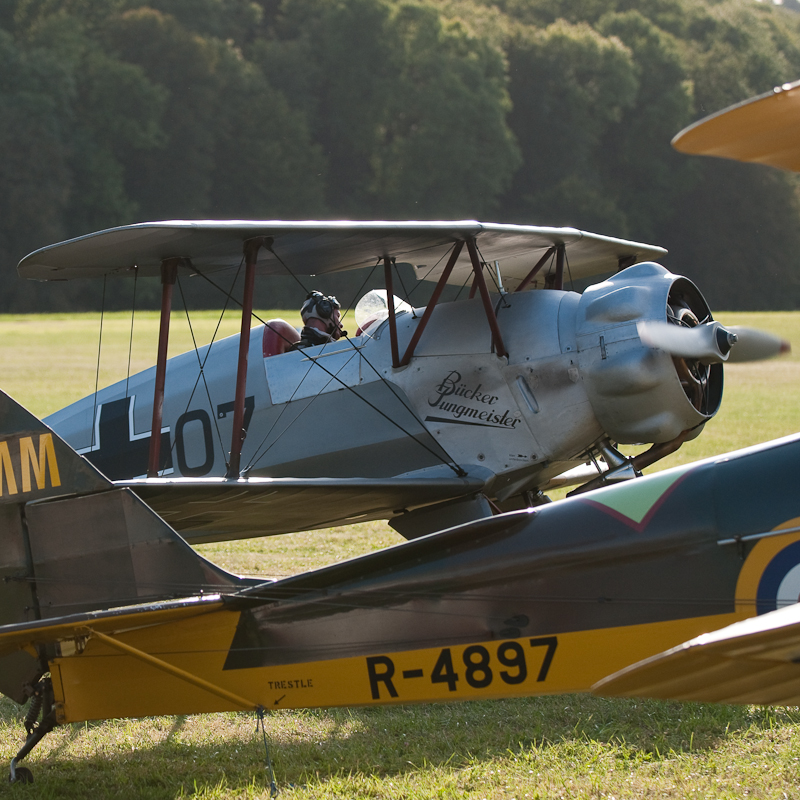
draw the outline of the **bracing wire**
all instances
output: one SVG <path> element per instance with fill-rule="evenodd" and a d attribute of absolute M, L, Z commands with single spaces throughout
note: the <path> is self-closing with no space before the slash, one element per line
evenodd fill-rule
<path fill-rule="evenodd" d="M 97 404 L 99 385 L 99 378 L 101 354 L 103 331 L 107 275 L 103 275 L 103 286 L 101 304 L 101 314 L 98 347 L 98 352 L 96 368 L 96 376 L 92 422 L 92 431 L 90 441 L 90 447 L 94 450 L 95 444 L 94 438 L 95 434 L 95 423 L 97 411 Z"/>
<path fill-rule="evenodd" d="M 184 413 L 188 412 L 192 400 L 199 384 L 200 380 L 202 380 L 209 406 L 210 415 L 213 420 L 218 439 L 221 449 L 224 455 L 224 446 L 216 415 L 213 408 L 213 403 L 210 392 L 204 369 L 205 361 L 200 358 L 199 350 L 182 286 L 179 274 L 177 280 L 179 290 L 193 344 L 194 351 L 198 362 L 199 372 L 191 393 L 187 401 Z M 220 321 L 219 320 L 207 352 L 206 359 L 219 329 Z M 172 448 L 176 448 L 176 441 L 173 441 Z M 238 275 L 238 271 L 234 281 Z M 224 317 L 224 309 L 222 313 Z"/>
<path fill-rule="evenodd" d="M 225 448 L 219 428 L 204 370 L 219 331 L 230 300 L 233 299 L 232 293 L 244 263 L 243 257 L 232 280 L 230 289 L 228 293 L 209 280 L 226 298 L 210 342 L 207 348 L 205 358 L 201 360 L 188 309 L 179 276 L 177 281 L 192 338 L 194 349 L 198 362 L 199 371 L 186 405 L 184 414 L 188 410 L 201 379 L 205 388 L 211 414 L 216 430 L 223 458 L 227 468 L 228 462 L 225 456 Z M 177 441 L 172 441 L 171 450 L 175 449 Z M 199 271 L 195 270 L 196 274 L 206 277 Z"/>
<path fill-rule="evenodd" d="M 449 467 L 457 476 L 461 477 L 466 474 L 461 467 L 452 460 L 448 462 L 438 453 L 422 442 L 398 423 L 357 392 L 354 388 L 343 381 L 317 359 L 312 359 L 314 365 L 319 367 L 334 380 L 341 384 L 341 386 L 349 391 L 377 413 L 430 453 L 439 461 Z M 235 304 L 242 308 L 242 303 L 201 272 L 196 270 L 196 272 L 218 290 L 224 294 Z M 267 323 L 254 312 L 253 315 L 262 325 Z"/>
<path fill-rule="evenodd" d="M 311 406 L 316 397 L 313 397 L 309 403 L 300 412 L 292 421 L 275 439 L 262 453 L 262 449 L 272 433 L 280 422 L 288 408 L 288 403 L 284 404 L 276 418 L 255 450 L 254 454 L 251 458 L 249 463 L 242 472 L 247 473 L 257 464 L 282 437 L 289 429 L 293 423 L 297 421 Z M 357 297 L 368 283 L 377 268 L 382 261 L 379 259 L 372 268 L 355 295 Z M 294 397 L 311 371 L 314 365 L 312 362 L 305 374 L 298 384 L 291 397 L 289 403 Z M 288 344 L 292 344 L 279 331 L 271 329 Z M 273 250 L 271 251 L 282 264 L 287 271 L 290 271 L 288 267 Z M 344 369 L 350 361 L 349 359 L 340 369 Z M 350 308 L 346 309 L 342 319 L 347 315 Z M 354 356 L 358 353 L 358 349 L 355 348 Z M 326 386 L 330 384 L 330 380 Z"/>
<path fill-rule="evenodd" d="M 137 288 L 138 278 L 138 266 L 134 266 L 134 280 L 132 304 L 131 315 L 131 321 L 129 341 L 129 348 L 127 368 L 125 397 L 128 398 L 129 394 L 129 384 L 131 369 L 133 338 Z"/>

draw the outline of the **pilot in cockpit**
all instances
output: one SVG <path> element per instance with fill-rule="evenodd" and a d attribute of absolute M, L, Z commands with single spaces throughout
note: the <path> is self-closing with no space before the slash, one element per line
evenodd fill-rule
<path fill-rule="evenodd" d="M 337 340 L 342 336 L 346 336 L 347 332 L 342 328 L 340 316 L 340 304 L 334 296 L 326 296 L 317 291 L 312 291 L 308 295 L 300 310 L 301 317 L 304 325 L 300 334 L 300 341 L 295 344 L 294 348 L 303 348 L 323 344 Z"/>

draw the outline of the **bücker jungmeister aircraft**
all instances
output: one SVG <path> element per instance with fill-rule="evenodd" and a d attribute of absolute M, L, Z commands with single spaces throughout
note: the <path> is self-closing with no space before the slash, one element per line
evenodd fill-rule
<path fill-rule="evenodd" d="M 26 717 L 27 740 L 11 764 L 11 781 L 33 779 L 19 763 L 55 725 L 83 720 L 228 710 L 367 705 L 589 691 L 729 702 L 800 703 L 800 492 L 796 491 L 800 436 L 582 492 L 560 501 L 471 519 L 374 553 L 281 580 L 259 581 L 232 576 L 205 560 L 140 498 L 147 493 L 136 481 L 112 481 L 55 431 L 0 392 L 0 692 L 32 707 Z M 489 473 L 471 473 L 469 426 L 465 445 L 441 422 L 417 436 L 433 450 L 436 441 L 458 480 L 475 483 L 463 495 L 509 485 L 516 479 L 519 492 L 544 485 L 532 455 L 545 455 L 534 415 L 546 413 L 553 423 L 576 416 L 602 440 L 614 441 L 599 421 L 633 431 L 663 432 L 652 441 L 672 446 L 682 433 L 702 425 L 719 404 L 721 361 L 740 343 L 713 320 L 694 286 L 650 263 L 628 266 L 584 301 L 563 291 L 558 267 L 546 291 L 493 296 L 481 288 L 482 259 L 470 262 L 482 300 L 463 313 L 484 315 L 486 352 L 459 352 L 460 337 L 423 338 L 412 333 L 435 319 L 433 312 L 396 311 L 387 285 L 388 318 L 348 347 L 359 367 L 350 373 L 338 347 L 329 348 L 346 397 L 372 369 L 358 348 L 389 351 L 391 371 L 428 373 L 416 399 L 400 379 L 397 412 L 408 425 L 437 412 L 436 390 L 456 370 L 464 406 L 485 394 L 494 399 L 467 420 L 497 423 L 496 437 L 480 440 Z M 275 392 L 292 392 L 269 367 L 270 358 L 307 359 L 306 371 L 325 359 L 322 351 L 263 356 L 261 334 L 243 338 L 235 397 L 221 416 L 236 416 L 227 477 L 207 478 L 227 486 L 240 479 L 241 443 L 251 374 Z M 532 448 L 518 450 L 528 471 L 513 476 L 504 429 L 524 429 Z M 528 342 L 527 316 L 535 309 L 550 320 L 549 335 Z M 185 229 L 170 223 L 123 230 L 135 239 L 150 229 L 180 242 Z M 354 507 L 364 486 L 345 476 L 323 482 L 323 489 L 349 485 Z M 211 258 L 220 259 L 218 227 L 203 231 Z M 459 233 L 471 254 L 482 231 L 472 223 Z M 408 484 L 439 480 L 436 468 L 425 464 Z M 164 358 L 158 360 L 154 409 L 163 401 Z M 455 271 L 460 238 L 450 233 L 448 267 Z M 631 386 L 638 369 L 644 412 L 638 413 Z M 304 239 L 325 237 L 316 224 L 311 234 L 286 237 L 302 250 Z M 407 231 L 394 240 L 397 252 L 413 251 Z M 400 479 L 386 480 L 385 497 L 404 492 Z M 613 399 L 598 413 L 594 405 L 601 388 Z M 541 246 L 565 264 L 559 241 Z M 363 393 L 383 387 L 392 382 L 365 379 Z M 332 236 L 349 262 L 347 236 Z M 314 396 L 335 393 L 318 379 Z M 605 240 L 615 254 L 632 244 Z M 184 462 L 205 467 L 196 450 Z M 377 461 L 363 438 L 363 457 Z M 117 240 L 103 258 L 113 264 Z M 800 89 L 786 89 L 797 107 Z M 67 259 L 57 269 L 79 269 Z M 575 232 L 576 253 L 585 237 Z M 531 244 L 528 229 L 519 250 Z"/>
<path fill-rule="evenodd" d="M 46 281 L 92 276 L 161 276 L 163 301 L 157 366 L 69 406 L 45 421 L 117 485 L 130 486 L 191 543 L 274 534 L 383 518 L 407 538 L 544 501 L 541 492 L 566 481 L 582 482 L 585 488 L 630 478 L 699 433 L 721 404 L 723 361 L 777 354 L 782 343 L 751 330 L 729 330 L 718 324 L 695 284 L 651 261 L 665 253 L 661 248 L 563 228 L 460 222 L 175 222 L 145 223 L 96 233 L 35 251 L 19 264 L 21 276 Z M 281 319 L 250 328 L 254 281 L 290 270 L 298 279 L 367 265 L 384 271 L 383 305 L 359 314 L 373 292 L 356 307 L 357 334 L 297 350 L 298 332 Z M 241 268 L 245 271 L 241 334 L 166 360 L 171 298 L 175 282 L 193 275 L 216 281 Z M 426 308 L 394 301 L 397 263 L 411 261 L 418 276 L 438 282 Z M 440 302 L 445 286 L 472 284 L 469 300 Z M 649 451 L 628 459 L 617 448 L 618 443 L 652 443 Z M 565 285 L 607 274 L 580 294 Z"/>

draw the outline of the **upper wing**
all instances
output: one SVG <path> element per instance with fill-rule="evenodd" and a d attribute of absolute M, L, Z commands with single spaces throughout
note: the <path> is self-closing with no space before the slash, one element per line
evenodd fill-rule
<path fill-rule="evenodd" d="M 709 634 L 704 634 L 677 647 L 628 667 L 598 682 L 592 689 L 597 694 L 619 696 L 637 696 L 688 701 L 753 704 L 800 705 L 800 603 L 739 622 Z"/>
<path fill-rule="evenodd" d="M 800 144 L 797 139 L 800 128 L 800 81 L 775 88 L 772 92 L 747 100 L 703 119 L 681 131 L 672 141 L 674 147 L 683 153 L 723 157 L 740 161 L 760 163 L 800 173 Z"/>
<path fill-rule="evenodd" d="M 40 249 L 23 258 L 18 267 L 21 277 L 42 280 L 58 280 L 114 274 L 133 275 L 135 266 L 141 276 L 158 276 L 163 259 L 178 257 L 191 259 L 193 267 L 204 271 L 233 268 L 241 264 L 244 240 L 259 236 L 272 238 L 271 253 L 263 251 L 259 256 L 258 270 L 268 274 L 285 274 L 286 266 L 296 274 L 313 275 L 375 265 L 385 255 L 414 264 L 422 278 L 436 280 L 444 269 L 446 256 L 455 242 L 474 235 L 485 261 L 499 260 L 506 288 L 516 287 L 546 251 L 555 244 L 565 244 L 570 274 L 574 279 L 616 270 L 621 259 L 631 263 L 661 257 L 666 251 L 659 247 L 583 232 L 576 229 L 483 223 L 468 220 L 447 222 L 321 221 L 171 221 L 143 223 L 105 230 Z M 448 282 L 461 286 L 473 269 L 465 249 Z"/>
<path fill-rule="evenodd" d="M 260 478 L 238 479 L 214 478 L 159 478 L 122 481 L 115 485 L 130 488 L 188 541 L 194 543 L 261 536 L 322 528 L 392 517 L 402 509 L 410 509 L 478 492 L 485 483 L 480 478 L 400 478 L 378 479 L 352 478 Z"/>

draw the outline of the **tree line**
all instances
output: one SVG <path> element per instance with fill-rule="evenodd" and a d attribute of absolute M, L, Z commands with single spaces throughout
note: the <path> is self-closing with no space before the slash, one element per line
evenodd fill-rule
<path fill-rule="evenodd" d="M 795 308 L 800 306 L 798 184 L 794 176 L 763 168 L 680 155 L 669 147 L 672 136 L 695 119 L 800 76 L 800 14 L 747 0 L 148 0 L 0 0 L 0 262 L 4 284 L 0 311 L 98 308 L 100 283 L 43 285 L 18 280 L 14 266 L 26 252 L 53 242 L 111 226 L 155 219 L 248 218 L 479 219 L 574 227 L 663 245 L 671 250 L 664 265 L 695 280 L 716 308 Z M 297 286 L 277 281 L 259 300 L 272 307 L 298 304 Z M 113 291 L 110 305 L 129 303 L 128 288 Z M 157 289 L 144 287 L 138 302 L 153 302 Z"/>

